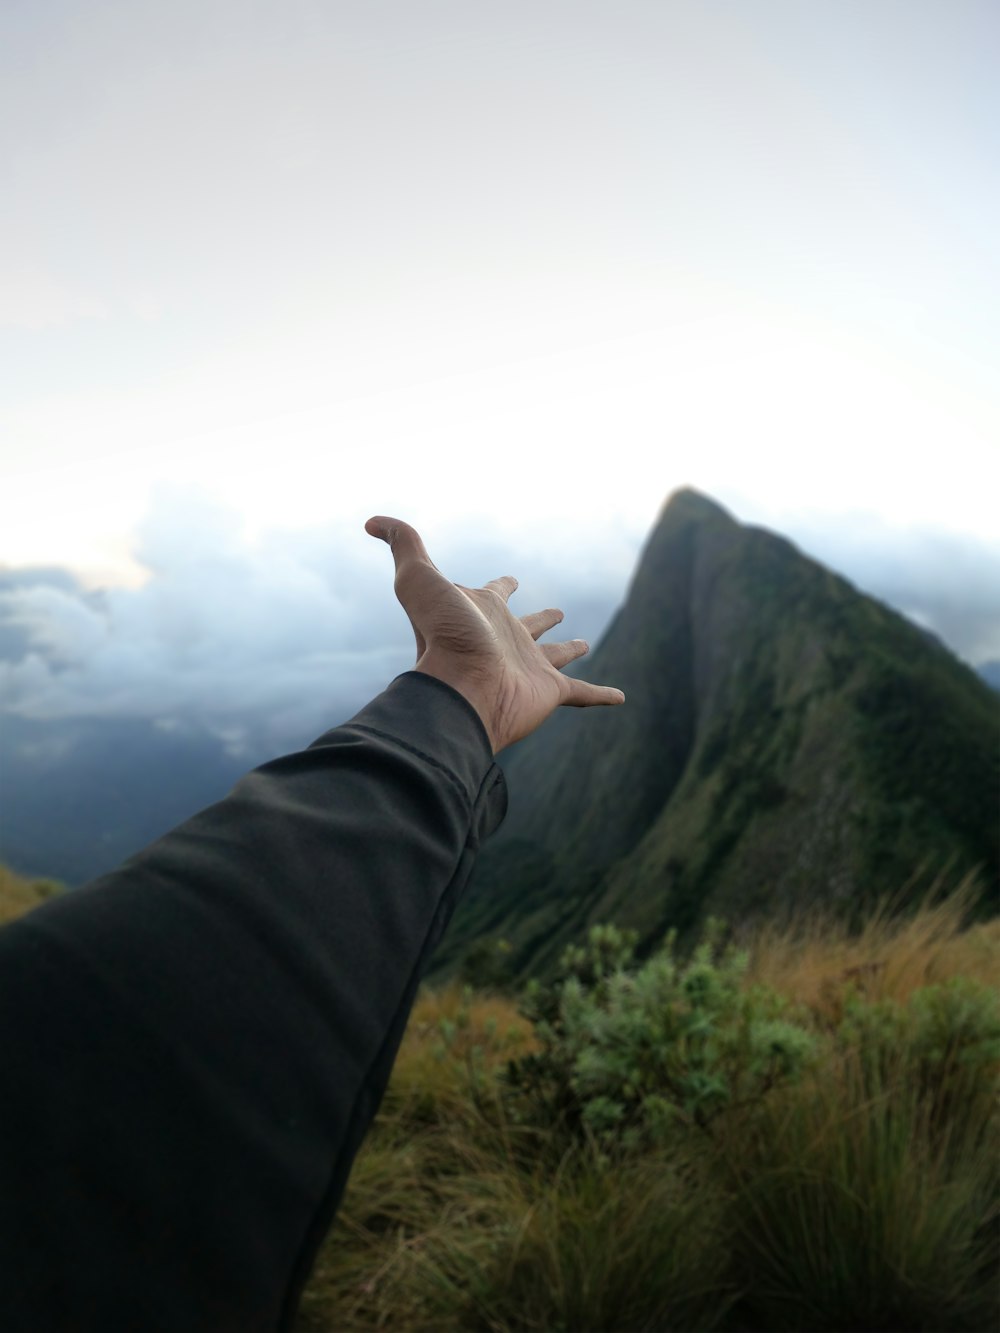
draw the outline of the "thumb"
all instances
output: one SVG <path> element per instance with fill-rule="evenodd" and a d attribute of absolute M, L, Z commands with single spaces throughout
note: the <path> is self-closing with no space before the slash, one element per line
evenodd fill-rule
<path fill-rule="evenodd" d="M 419 533 L 410 525 L 400 520 L 385 516 L 374 516 L 366 522 L 365 529 L 369 534 L 385 541 L 389 546 L 394 558 L 397 576 L 401 574 L 414 565 L 423 564 L 436 569 L 427 552 Z"/>
<path fill-rule="evenodd" d="M 412 526 L 400 520 L 386 516 L 374 516 L 366 522 L 365 529 L 371 535 L 385 541 L 389 546 L 395 562 L 395 587 L 396 595 L 408 617 L 414 634 L 418 662 L 426 648 L 426 637 L 420 622 L 424 619 L 424 602 L 420 589 L 425 589 L 428 577 L 433 581 L 446 582 L 430 558 L 420 536 Z"/>

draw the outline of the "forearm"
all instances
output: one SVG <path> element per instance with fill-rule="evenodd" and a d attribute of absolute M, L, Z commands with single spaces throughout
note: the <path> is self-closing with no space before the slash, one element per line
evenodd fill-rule
<path fill-rule="evenodd" d="M 17 1295 L 0 1296 L 0 1323 L 13 1328 L 32 1300 L 63 1302 L 40 1308 L 75 1313 L 59 1328 L 273 1329 L 286 1320 L 345 1182 L 353 1154 L 378 1104 L 424 966 L 467 879 L 479 840 L 502 819 L 505 794 L 480 723 L 465 702 L 433 678 L 409 673 L 354 719 L 308 749 L 249 774 L 225 801 L 187 822 L 114 874 L 37 912 L 0 935 L 0 1034 L 20 1087 L 3 1108 L 1 1234 Z"/>

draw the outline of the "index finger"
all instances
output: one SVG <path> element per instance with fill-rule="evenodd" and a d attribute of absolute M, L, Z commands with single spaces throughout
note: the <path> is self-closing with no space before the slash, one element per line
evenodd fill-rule
<path fill-rule="evenodd" d="M 488 582 L 484 585 L 484 589 L 497 593 L 505 603 L 518 587 L 518 581 L 514 576 L 506 575 Z"/>

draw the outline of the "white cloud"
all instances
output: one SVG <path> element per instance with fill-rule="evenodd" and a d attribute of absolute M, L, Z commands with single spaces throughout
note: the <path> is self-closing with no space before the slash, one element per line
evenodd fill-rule
<path fill-rule="evenodd" d="M 151 572 L 142 586 L 108 588 L 97 598 L 47 586 L 20 586 L 0 592 L 0 617 L 28 635 L 28 651 L 17 660 L 0 661 L 0 696 L 5 710 L 28 718 L 143 717 L 162 725 L 195 721 L 209 729 L 236 755 L 252 739 L 287 743 L 337 723 L 414 662 L 413 634 L 392 593 L 393 565 L 387 548 L 362 532 L 327 528 L 247 537 L 235 514 L 199 495 L 163 492 L 142 528 L 136 556 Z M 552 603 L 558 593 L 581 608 L 570 635 L 582 636 L 603 624 L 621 590 L 614 570 L 595 571 L 591 560 L 563 577 L 551 559 L 536 560 L 517 597 L 522 613 Z M 500 536 L 464 530 L 432 544 L 435 559 L 462 581 L 480 583 L 511 569 L 511 553 Z"/>
<path fill-rule="evenodd" d="M 109 587 L 98 595 L 53 585 L 50 574 L 32 586 L 26 570 L 0 592 L 0 620 L 27 639 L 26 651 L 0 663 L 2 709 L 33 719 L 137 716 L 164 724 L 198 722 L 238 750 L 250 736 L 284 742 L 340 720 L 414 662 L 410 628 L 392 593 L 392 564 L 388 550 L 357 527 L 323 525 L 304 530 L 247 532 L 237 513 L 200 494 L 162 490 L 140 530 L 136 556 L 149 575 L 139 587 Z M 805 515 L 778 528 L 862 588 L 913 615 L 973 662 L 1000 655 L 1000 551 L 980 541 L 923 531 L 892 529 L 871 515 L 855 514 L 852 521 L 834 524 L 822 515 Z M 626 528 L 592 529 L 588 539 L 568 537 L 557 525 L 512 532 L 474 517 L 426 531 L 432 556 L 455 580 L 473 585 L 507 572 L 522 580 L 513 606 L 521 612 L 558 604 L 567 612 L 565 635 L 595 640 L 624 594 L 641 544 Z M 737 511 L 738 518 L 768 522 L 767 516 Z"/>
<path fill-rule="evenodd" d="M 26 569 L 0 582 L 0 630 L 7 629 L 8 660 L 0 660 L 0 711 L 35 720 L 140 718 L 162 729 L 208 730 L 233 758 L 271 753 L 306 742 L 347 717 L 414 661 L 411 629 L 393 595 L 391 553 L 356 525 L 330 524 L 289 531 L 247 529 L 238 513 L 201 494 L 162 489 L 140 529 L 135 555 L 148 572 L 143 584 L 88 593 L 42 570 L 34 584 Z M 860 511 L 838 525 L 822 514 L 804 515 L 783 524 L 737 507 L 735 517 L 773 526 L 868 592 L 909 613 L 972 662 L 1000 657 L 1000 550 L 974 539 L 892 527 Z M 473 584 L 510 572 L 522 581 L 511 607 L 521 613 L 555 604 L 567 612 L 562 634 L 596 640 L 625 593 L 643 537 L 619 525 L 593 526 L 587 537 L 537 523 L 515 532 L 475 516 L 425 529 L 431 556 L 458 582 Z"/>
<path fill-rule="evenodd" d="M 22 632 L 43 657 L 54 661 L 62 666 L 81 665 L 90 660 L 105 647 L 108 635 L 108 620 L 93 605 L 81 600 L 79 594 L 45 585 L 0 590 L 0 617 Z"/>
<path fill-rule="evenodd" d="M 12 164 L 3 219 L 11 318 L 39 335 L 5 341 L 3 410 L 0 524 L 7 560 L 111 564 L 158 476 L 240 485 L 247 505 L 275 527 L 296 503 L 315 508 L 333 479 L 388 480 L 423 504 L 461 469 L 465 496 L 500 478 L 493 515 L 554 489 L 589 518 L 635 513 L 686 476 L 718 493 L 775 490 L 841 508 L 862 492 L 876 508 L 989 530 L 990 504 L 935 475 L 943 454 L 970 470 L 996 451 L 997 174 L 985 169 L 996 83 L 988 57 L 994 20 L 989 4 L 842 6 L 663 4 L 406 3 L 249 5 L 229 0 L 104 0 L 9 7 L 0 53 L 0 142 Z"/>

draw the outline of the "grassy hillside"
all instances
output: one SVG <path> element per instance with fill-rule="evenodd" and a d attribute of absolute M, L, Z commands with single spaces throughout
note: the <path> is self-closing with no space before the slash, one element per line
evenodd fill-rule
<path fill-rule="evenodd" d="M 54 880 L 24 877 L 0 864 L 0 925 L 16 918 L 53 895 L 62 891 L 62 886 Z"/>
<path fill-rule="evenodd" d="M 395 1329 L 416 1333 L 668 1330 L 779 1333 L 783 1330 L 985 1330 L 997 1327 L 997 1098 L 1000 1021 L 997 992 L 1000 922 L 962 929 L 967 888 L 903 921 L 882 913 L 855 935 L 820 915 L 760 931 L 740 955 L 718 940 L 687 961 L 664 949 L 637 965 L 621 932 L 601 931 L 569 961 L 560 981 L 531 991 L 522 1002 L 454 987 L 424 993 L 416 1006 L 382 1111 L 355 1165 L 343 1206 L 307 1290 L 298 1325 L 302 1333 Z"/>
<path fill-rule="evenodd" d="M 997 1327 L 1000 1044 L 1000 921 L 968 925 L 975 890 L 968 882 L 904 919 L 883 908 L 854 933 L 822 911 L 759 927 L 737 947 L 729 932 L 713 925 L 692 956 L 666 941 L 640 962 L 626 931 L 601 927 L 566 955 L 554 978 L 513 995 L 451 987 L 423 992 L 415 1007 L 381 1112 L 356 1161 L 343 1205 L 306 1291 L 297 1326 L 301 1333 L 404 1329 L 409 1333 L 663 1333 L 792 1333 L 799 1330 L 988 1333 Z M 0 870 L 0 909 L 7 920 L 56 890 Z"/>

